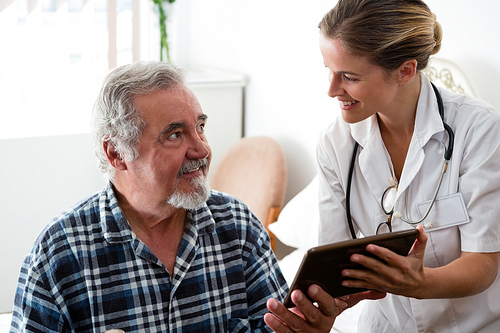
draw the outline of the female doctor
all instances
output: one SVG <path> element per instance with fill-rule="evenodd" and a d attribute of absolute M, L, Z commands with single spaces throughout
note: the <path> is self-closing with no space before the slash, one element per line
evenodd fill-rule
<path fill-rule="evenodd" d="M 417 227 L 420 234 L 409 256 L 401 257 L 386 249 L 370 246 L 368 250 L 384 260 L 387 264 L 357 254 L 352 259 L 371 269 L 367 271 L 344 270 L 343 274 L 353 279 L 347 286 L 368 288 L 388 292 L 384 299 L 366 303 L 358 328 L 363 332 L 423 332 L 427 330 L 454 332 L 500 331 L 500 279 L 498 275 L 500 242 L 500 113 L 487 103 L 441 89 L 436 91 L 422 71 L 427 65 L 430 56 L 439 52 L 442 32 L 436 18 L 422 1 L 380 0 L 341 0 L 320 22 L 320 49 L 330 73 L 329 96 L 338 98 L 342 116 L 322 133 L 318 147 L 318 159 L 320 170 L 320 243 L 328 243 L 352 238 L 347 215 L 351 218 L 354 234 L 372 235 L 390 227 L 393 231 Z M 452 151 L 448 164 L 444 165 L 444 156 L 450 147 Z M 443 106 L 443 119 L 440 115 L 440 98 Z M 429 215 L 420 221 L 430 208 Z M 432 200 L 437 189 L 437 198 Z M 349 200 L 346 193 L 349 187 Z"/>
<path fill-rule="evenodd" d="M 500 246 L 500 113 L 489 104 L 470 97 L 435 88 L 422 72 L 431 56 L 440 50 L 442 33 L 439 23 L 424 2 L 416 0 L 339 0 L 337 5 L 320 22 L 320 49 L 330 76 L 328 96 L 338 99 L 342 115 L 321 134 L 317 150 L 320 182 L 320 243 L 324 244 L 378 233 L 418 228 L 419 235 L 409 255 L 402 257 L 385 248 L 369 245 L 367 249 L 386 263 L 363 255 L 352 255 L 351 260 L 365 266 L 370 270 L 345 270 L 341 273 L 348 278 L 345 286 L 367 288 L 387 293 L 387 297 L 366 302 L 358 324 L 358 332 L 500 332 L 500 278 L 499 274 Z"/>

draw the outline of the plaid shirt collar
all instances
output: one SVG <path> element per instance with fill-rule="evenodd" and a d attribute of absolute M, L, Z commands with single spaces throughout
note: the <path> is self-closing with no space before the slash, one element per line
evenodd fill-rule
<path fill-rule="evenodd" d="M 107 185 L 100 194 L 99 201 L 101 220 L 101 227 L 103 231 L 104 237 L 109 244 L 128 242 L 137 239 L 119 205 L 111 182 L 109 181 Z M 192 238 L 196 239 L 198 235 L 201 235 L 213 233 L 215 229 L 215 221 L 205 201 L 194 210 L 187 210 L 187 226 L 186 231 Z"/>

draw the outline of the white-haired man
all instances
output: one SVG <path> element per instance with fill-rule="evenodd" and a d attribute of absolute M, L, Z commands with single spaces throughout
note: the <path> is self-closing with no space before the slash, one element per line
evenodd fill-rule
<path fill-rule="evenodd" d="M 100 169 L 110 180 L 104 189 L 57 216 L 44 230 L 33 246 L 22 266 L 16 293 L 11 332 L 103 332 L 114 329 L 131 332 L 268 332 L 274 329 L 278 332 L 311 332 L 329 329 L 337 313 L 336 302 L 318 286 L 311 286 L 309 296 L 318 303 L 319 309 L 297 290 L 292 298 L 298 307 L 291 311 L 280 305 L 288 289 L 270 245 L 269 238 L 260 222 L 244 203 L 229 195 L 210 190 L 207 178 L 211 157 L 211 150 L 204 133 L 206 118 L 194 94 L 186 87 L 181 70 L 162 62 L 141 62 L 118 68 L 107 76 L 94 108 L 93 121 L 94 140 Z M 276 317 L 267 314 L 266 303 Z"/>
<path fill-rule="evenodd" d="M 111 329 L 120 329 L 126 332 L 176 332 L 269 331 L 263 320 L 268 299 L 273 298 L 282 301 L 287 291 L 286 284 L 270 246 L 269 238 L 259 221 L 244 204 L 231 196 L 210 190 L 207 179 L 211 156 L 211 150 L 204 133 L 207 118 L 193 93 L 185 86 L 181 72 L 172 66 L 161 62 L 141 62 L 115 69 L 106 79 L 94 109 L 93 128 L 100 169 L 111 179 L 103 190 L 64 212 L 53 220 L 41 234 L 23 264 L 16 295 L 11 331 L 58 332 L 104 332 Z"/>

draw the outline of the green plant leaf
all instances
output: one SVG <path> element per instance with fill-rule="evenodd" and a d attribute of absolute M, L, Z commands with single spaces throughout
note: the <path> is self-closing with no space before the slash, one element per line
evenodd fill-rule
<path fill-rule="evenodd" d="M 163 50 L 165 50 L 165 54 L 168 62 L 171 62 L 169 51 L 167 29 L 166 24 L 167 16 L 163 7 L 163 2 L 168 3 L 167 2 L 171 4 L 175 2 L 175 0 L 152 0 L 155 8 L 158 13 L 159 24 L 160 30 L 160 61 L 164 61 L 164 54 Z"/>

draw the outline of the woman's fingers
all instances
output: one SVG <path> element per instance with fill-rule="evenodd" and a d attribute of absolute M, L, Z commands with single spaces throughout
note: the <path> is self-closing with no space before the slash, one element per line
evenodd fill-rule
<path fill-rule="evenodd" d="M 420 224 L 417 228 L 419 231 L 419 235 L 408 255 L 404 256 L 399 255 L 386 248 L 371 244 L 366 247 L 367 251 L 376 256 L 375 258 L 359 254 L 353 254 L 350 260 L 367 268 L 368 269 L 347 269 L 342 271 L 342 275 L 351 278 L 342 282 L 342 286 L 361 288 L 374 289 L 401 295 L 408 295 L 421 286 L 424 280 L 423 271 L 423 260 L 425 252 L 425 247 L 428 237 Z"/>

